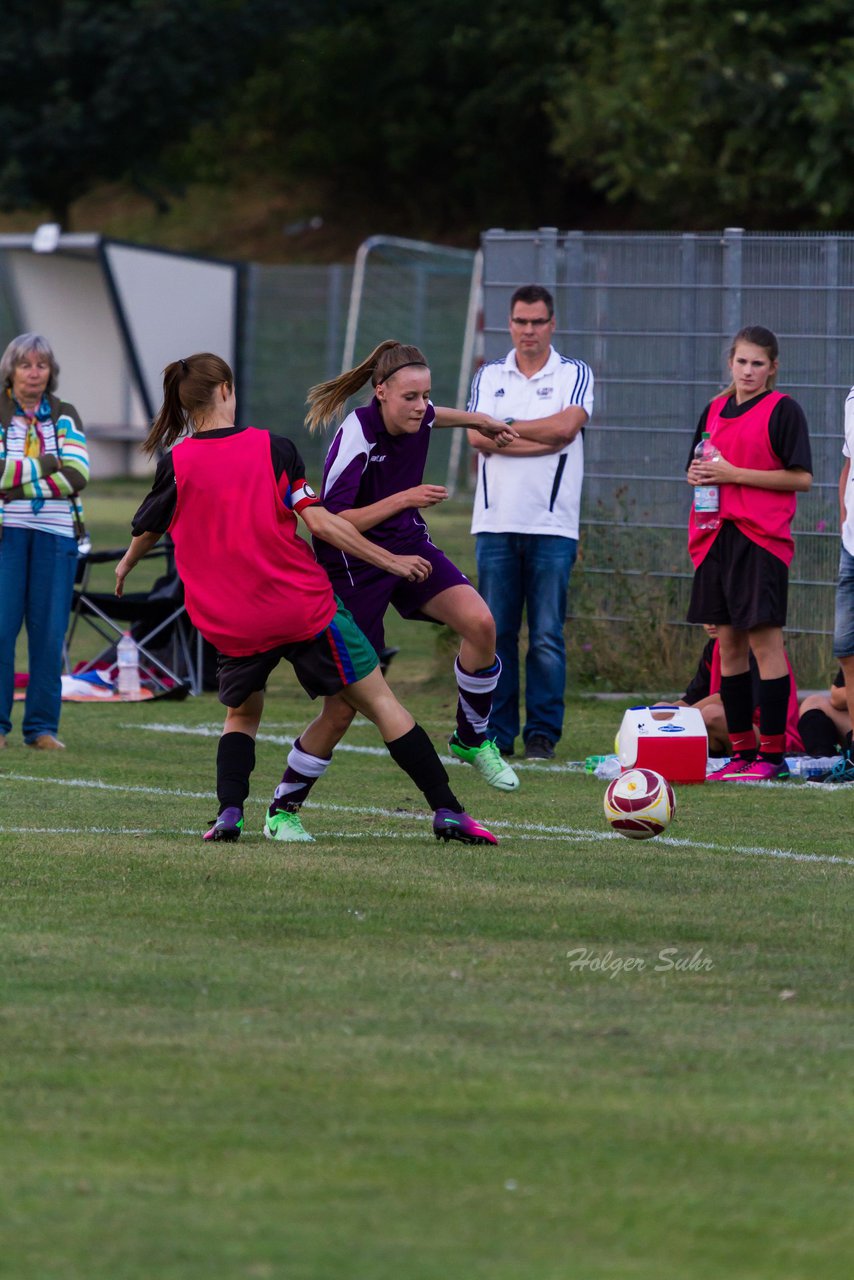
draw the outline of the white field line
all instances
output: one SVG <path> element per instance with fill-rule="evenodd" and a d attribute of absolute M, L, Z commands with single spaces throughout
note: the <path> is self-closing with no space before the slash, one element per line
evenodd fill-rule
<path fill-rule="evenodd" d="M 192 726 L 173 724 L 151 723 L 153 724 L 125 724 L 120 727 L 130 731 L 164 733 L 218 739 L 222 734 L 222 725 L 206 725 Z M 388 753 L 385 747 L 357 746 L 342 742 L 335 751 L 385 757 Z M 256 740 L 284 746 L 291 746 L 295 739 L 294 734 L 284 735 L 259 732 Z M 306 725 L 299 725 L 297 729 L 297 735 Z"/>
<path fill-rule="evenodd" d="M 220 738 L 223 726 L 214 724 L 193 726 L 157 722 L 148 724 L 127 723 L 119 726 L 127 731 L 163 733 L 210 738 Z M 513 760 L 514 771 L 534 769 L 544 772 L 560 773 L 577 772 L 584 769 L 584 761 L 553 764 L 534 763 Z M 335 748 L 335 753 L 344 752 L 379 757 L 388 757 L 386 747 L 357 745 L 344 741 Z M 293 745 L 295 735 L 259 732 L 256 740 L 284 746 Z M 463 765 L 461 761 L 450 755 L 439 755 L 444 764 Z M 298 734 L 305 725 L 295 726 Z"/>
<path fill-rule="evenodd" d="M 183 829 L 155 828 L 65 827 L 9 827 L 0 825 L 0 835 L 27 835 L 32 834 L 89 836 L 94 834 L 146 836 L 155 837 L 189 836 L 201 840 L 201 828 Z M 360 840 L 375 839 L 375 832 L 323 831 L 315 829 L 311 832 L 316 842 L 329 839 L 342 840 Z M 571 836 L 563 835 L 547 836 L 537 835 L 538 842 L 559 842 L 563 844 L 582 843 L 590 838 L 584 835 Z M 397 840 L 424 840 L 424 832 L 395 832 L 393 838 Z M 611 834 L 605 833 L 604 839 L 619 838 Z M 244 833 L 243 845 L 246 836 L 260 833 Z M 308 843 L 304 842 L 283 842 L 288 843 Z"/>
<path fill-rule="evenodd" d="M 126 722 L 119 727 L 128 731 L 164 733 L 211 738 L 221 737 L 222 727 L 218 724 L 191 726 L 178 723 L 162 723 L 141 724 L 134 722 Z M 543 761 L 531 762 L 514 758 L 510 761 L 514 770 L 532 770 L 542 773 L 577 773 L 585 770 L 585 761 L 571 761 L 548 763 Z M 388 755 L 386 747 L 362 746 L 342 741 L 334 751 L 382 757 Z M 266 732 L 259 732 L 256 740 L 281 745 L 292 745 L 295 739 L 293 734 L 277 734 Z M 791 780 L 737 784 L 766 789 L 791 788 Z M 839 792 L 839 785 L 810 782 L 810 790 L 826 790 Z M 276 728 L 295 729 L 298 733 L 307 726 L 303 723 L 297 724 L 283 723 L 272 726 Z M 444 764 L 462 765 L 461 761 L 450 755 L 439 755 Z M 369 721 L 360 718 L 354 723 L 356 728 L 374 729 Z M 707 780 L 713 779 L 714 773 Z"/>
<path fill-rule="evenodd" d="M 784 849 L 759 846 L 728 846 L 706 841 L 691 840 L 670 836 L 659 836 L 657 846 L 665 845 L 672 848 L 699 849 L 743 856 L 760 856 L 796 861 L 848 865 L 854 866 L 854 859 L 833 855 L 809 854 Z M 527 838 L 562 839 L 568 842 L 622 840 L 616 832 L 540 823 L 517 823 L 499 819 L 489 824 L 494 830 L 523 835 Z M 147 794 L 169 797 L 214 800 L 211 792 L 194 792 L 181 789 L 106 783 L 100 780 L 52 778 L 51 785 L 129 794 Z M 376 806 L 344 805 L 309 800 L 304 808 L 311 811 L 363 815 L 397 819 L 401 821 L 425 821 L 426 814 Z M 0 774 L 0 783 L 7 781 L 45 783 L 43 777 L 13 773 Z M 80 828 L 81 834 L 97 828 Z M 33 831 L 37 828 L 24 828 Z"/>
<path fill-rule="evenodd" d="M 58 835 L 82 835 L 86 836 L 99 834 L 114 835 L 118 836 L 123 835 L 169 836 L 176 835 L 200 836 L 199 828 L 187 829 L 149 829 L 133 827 L 73 827 L 69 826 L 57 827 L 15 827 L 0 825 L 0 834 L 13 835 L 35 834 Z"/>

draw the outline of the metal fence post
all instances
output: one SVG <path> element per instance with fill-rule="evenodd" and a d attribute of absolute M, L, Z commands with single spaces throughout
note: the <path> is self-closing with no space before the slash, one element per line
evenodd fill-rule
<path fill-rule="evenodd" d="M 238 420 L 242 425 L 254 421 L 255 391 L 258 384 L 257 353 L 257 286 L 259 267 L 256 263 L 246 263 L 242 272 L 242 281 L 239 331 L 240 337 L 238 363 L 241 373 L 239 385 Z"/>
<path fill-rule="evenodd" d="M 725 338 L 732 338 L 742 326 L 742 238 L 744 233 L 742 228 L 725 228 L 722 243 L 723 249 L 722 276 L 723 280 L 722 321 Z"/>
<path fill-rule="evenodd" d="M 697 250 L 697 237 L 695 233 L 686 233 L 681 237 L 680 250 L 680 303 L 679 307 L 680 325 L 680 367 L 684 370 L 694 370 L 698 324 L 696 290 Z M 687 425 L 695 419 L 697 409 L 694 387 L 687 382 L 684 388 L 684 418 Z"/>
<path fill-rule="evenodd" d="M 340 370 L 340 338 L 343 286 L 343 269 L 341 265 L 331 265 L 328 270 L 327 325 L 326 331 L 325 374 L 327 379 L 335 376 Z"/>
<path fill-rule="evenodd" d="M 576 230 L 566 233 L 564 244 L 564 300 L 561 308 L 562 318 L 561 328 L 574 335 L 580 334 L 583 328 L 584 299 L 583 292 L 584 248 L 584 233 Z"/>
<path fill-rule="evenodd" d="M 535 282 L 544 286 L 554 294 L 557 282 L 557 228 L 549 227 L 542 227 L 536 234 L 536 250 L 537 278 Z"/>
<path fill-rule="evenodd" d="M 840 376 L 839 303 L 839 242 L 837 237 L 832 236 L 823 242 L 825 277 L 825 323 L 826 327 L 825 358 L 825 375 L 827 387 L 825 394 L 825 429 L 833 430 L 842 416 L 837 387 Z"/>

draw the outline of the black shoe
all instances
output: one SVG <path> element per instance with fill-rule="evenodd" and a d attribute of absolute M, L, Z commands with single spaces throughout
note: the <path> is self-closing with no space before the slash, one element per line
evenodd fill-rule
<path fill-rule="evenodd" d="M 515 754 L 514 746 L 503 746 L 499 744 L 496 744 L 500 755 L 505 758 L 513 757 Z"/>
<path fill-rule="evenodd" d="M 539 734 L 534 734 L 526 741 L 525 748 L 525 759 L 544 760 L 553 759 L 555 755 L 554 747 L 550 740 L 543 735 Z"/>

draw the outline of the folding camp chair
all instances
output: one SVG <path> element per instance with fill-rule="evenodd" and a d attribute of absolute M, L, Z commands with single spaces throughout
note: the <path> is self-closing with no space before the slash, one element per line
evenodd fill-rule
<path fill-rule="evenodd" d="M 79 623 L 84 621 L 108 643 L 98 654 L 77 668 L 74 674 L 78 676 L 101 666 L 108 660 L 110 666 L 116 666 L 115 647 L 125 630 L 130 629 L 138 647 L 144 678 L 152 684 L 156 696 L 164 694 L 200 694 L 203 687 L 203 641 L 185 611 L 183 587 L 174 568 L 171 545 L 160 543 L 143 558 L 164 557 L 169 571 L 150 591 L 129 593 L 117 598 L 113 593 L 92 591 L 88 586 L 93 565 L 119 562 L 126 549 L 90 552 L 80 557 L 65 645 L 65 669 L 70 672 L 71 645 Z"/>

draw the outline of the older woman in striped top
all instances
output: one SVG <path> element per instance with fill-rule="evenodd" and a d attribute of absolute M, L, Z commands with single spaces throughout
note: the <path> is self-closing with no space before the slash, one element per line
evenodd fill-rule
<path fill-rule="evenodd" d="M 4 748 L 11 729 L 16 641 L 22 626 L 26 621 L 29 661 L 29 674 L 22 727 L 25 744 L 42 751 L 64 748 L 57 736 L 60 716 L 62 652 L 78 558 L 78 536 L 82 530 L 82 514 L 78 495 L 89 479 L 89 462 L 85 436 L 77 410 L 54 394 L 59 369 L 48 341 L 38 334 L 24 333 L 11 341 L 0 359 L 0 749 Z"/>

